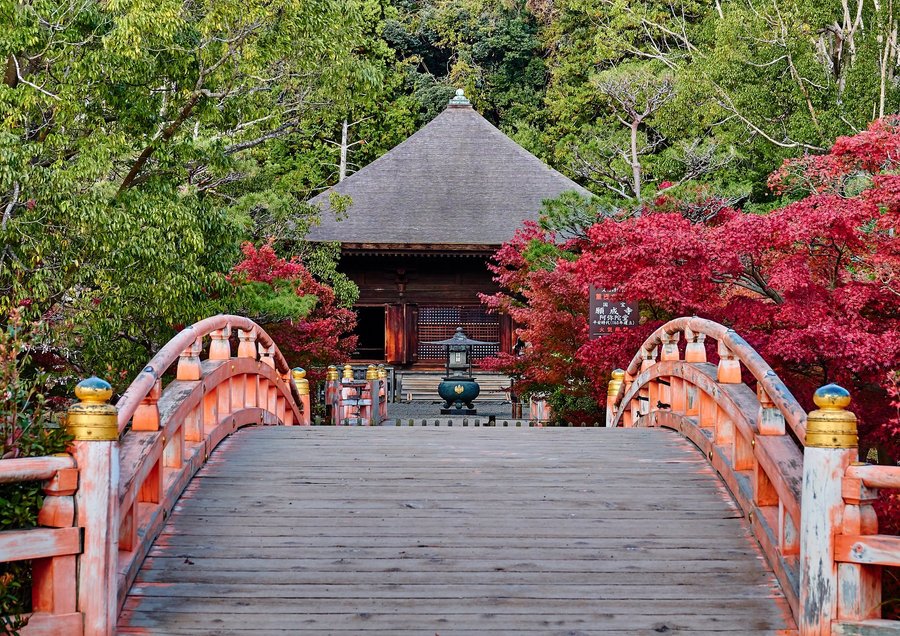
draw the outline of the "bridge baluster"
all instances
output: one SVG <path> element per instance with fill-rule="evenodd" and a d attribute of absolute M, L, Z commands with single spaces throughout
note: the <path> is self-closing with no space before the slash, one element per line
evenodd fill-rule
<path fill-rule="evenodd" d="M 706 334 L 693 331 L 687 327 L 685 330 L 685 338 L 687 342 L 685 350 L 685 361 L 695 363 L 703 363 L 707 362 L 707 357 L 705 344 Z"/>
<path fill-rule="evenodd" d="M 329 365 L 327 369 L 326 378 L 325 403 L 326 405 L 326 419 L 333 420 L 333 415 L 336 410 L 336 404 L 340 396 L 340 373 L 335 365 Z"/>
<path fill-rule="evenodd" d="M 740 362 L 735 355 L 723 341 L 718 341 L 718 354 L 720 359 L 718 364 L 717 377 L 718 382 L 722 384 L 741 384 L 741 371 Z"/>
<path fill-rule="evenodd" d="M 139 431 L 155 431 L 159 430 L 160 418 L 160 414 L 158 406 L 158 401 L 161 394 L 161 380 L 157 379 L 153 386 L 136 410 L 132 420 L 132 430 Z"/>
<path fill-rule="evenodd" d="M 259 343 L 258 346 L 260 361 L 265 364 L 275 369 L 275 362 L 274 357 L 275 347 L 274 343 L 268 346 Z"/>
<path fill-rule="evenodd" d="M 226 360 L 231 358 L 231 349 L 230 340 L 231 330 L 229 326 L 223 328 L 211 331 L 210 334 L 211 340 L 209 352 L 209 360 Z"/>
<path fill-rule="evenodd" d="M 648 348 L 642 348 L 640 352 L 641 358 L 641 362 L 640 371 L 642 372 L 654 365 L 656 362 L 659 348 L 656 346 Z"/>
<path fill-rule="evenodd" d="M 383 365 L 378 365 L 379 391 L 379 422 L 385 421 L 388 417 L 388 409 L 387 405 L 388 399 L 388 394 L 387 371 Z"/>
<path fill-rule="evenodd" d="M 758 431 L 760 435 L 784 435 L 786 431 L 784 415 L 777 409 L 767 392 L 759 382 L 757 385 L 757 397 L 760 404 L 757 420 Z"/>
<path fill-rule="evenodd" d="M 237 354 L 238 358 L 249 358 L 256 359 L 257 355 L 257 348 L 256 344 L 257 338 L 256 330 L 254 328 L 247 331 L 240 329 L 238 331 L 239 342 Z"/>
<path fill-rule="evenodd" d="M 664 334 L 661 336 L 662 346 L 660 357 L 660 361 L 676 361 L 680 359 L 680 352 L 678 346 L 680 338 L 680 332 L 675 332 L 670 334 Z"/>
<path fill-rule="evenodd" d="M 201 364 L 199 356 L 202 349 L 202 338 L 198 337 L 191 345 L 180 354 L 177 367 L 176 376 L 176 380 L 191 381 L 195 381 L 200 379 L 201 375 Z"/>
<path fill-rule="evenodd" d="M 779 543 L 783 555 L 798 555 L 800 550 L 799 543 L 799 534 L 798 523 L 788 511 L 783 500 L 779 500 L 778 519 Z"/>
<path fill-rule="evenodd" d="M 302 367 L 297 367 L 292 370 L 292 376 L 293 382 L 300 400 L 301 409 L 299 425 L 310 425 L 311 421 L 310 396 L 310 388 L 309 381 L 306 377 L 306 372 Z"/>
<path fill-rule="evenodd" d="M 50 558 L 34 559 L 32 563 L 32 608 L 34 612 L 44 612 L 57 615 L 75 613 L 77 605 L 77 593 L 75 583 L 77 557 L 73 554 L 62 554 Z M 62 468 L 51 479 L 43 483 L 42 490 L 45 498 L 38 514 L 38 525 L 42 527 L 59 528 L 72 528 L 75 524 L 75 495 L 78 485 L 78 470 L 74 468 Z"/>

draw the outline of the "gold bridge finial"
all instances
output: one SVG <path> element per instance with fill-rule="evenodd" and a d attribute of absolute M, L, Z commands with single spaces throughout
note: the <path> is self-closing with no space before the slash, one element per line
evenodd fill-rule
<path fill-rule="evenodd" d="M 805 446 L 823 448 L 854 448 L 858 446 L 857 425 L 857 417 L 850 411 L 846 410 L 851 401 L 850 393 L 845 389 L 835 384 L 830 384 L 819 388 L 814 394 L 813 401 L 820 408 L 808 413 Z"/>
<path fill-rule="evenodd" d="M 113 394 L 112 386 L 107 382 L 97 377 L 91 377 L 80 382 L 75 389 L 75 395 L 81 401 L 68 408 L 66 420 L 66 427 L 76 440 L 87 441 L 116 441 L 119 436 L 116 407 L 108 403 Z"/>

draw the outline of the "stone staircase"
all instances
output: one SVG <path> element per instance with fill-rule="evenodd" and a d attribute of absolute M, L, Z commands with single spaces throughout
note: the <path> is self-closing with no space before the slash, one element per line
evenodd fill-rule
<path fill-rule="evenodd" d="M 403 371 L 398 373 L 398 390 L 396 394 L 401 401 L 440 401 L 436 388 L 444 376 L 442 372 Z M 509 377 L 502 374 L 485 372 L 474 374 L 475 381 L 479 383 L 481 391 L 477 401 L 510 401 L 510 396 L 508 391 L 511 381 Z"/>

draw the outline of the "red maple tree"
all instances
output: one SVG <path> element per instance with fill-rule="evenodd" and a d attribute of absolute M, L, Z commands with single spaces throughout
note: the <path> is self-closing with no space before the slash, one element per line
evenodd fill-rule
<path fill-rule="evenodd" d="M 263 318 L 262 325 L 277 344 L 291 366 L 300 366 L 310 371 L 310 378 L 320 379 L 321 369 L 327 366 L 349 358 L 356 346 L 356 336 L 351 334 L 356 324 L 356 316 L 353 311 L 338 304 L 332 288 L 316 280 L 298 258 L 287 259 L 277 256 L 271 241 L 258 248 L 249 242 L 241 246 L 244 257 L 232 270 L 232 279 L 236 282 L 252 282 L 265 284 L 274 289 L 282 289 L 286 287 L 299 297 L 313 296 L 316 300 L 313 308 L 308 314 L 301 318 L 268 322 Z"/>
<path fill-rule="evenodd" d="M 606 219 L 588 228 L 585 237 L 567 242 L 554 259 L 528 259 L 528 254 L 552 254 L 554 236 L 529 225 L 497 253 L 494 271 L 505 292 L 487 300 L 496 310 L 508 311 L 521 327 L 520 336 L 532 346 L 521 358 L 498 357 L 493 366 L 518 374 L 526 387 L 558 382 L 562 387 L 591 387 L 596 400 L 602 403 L 610 370 L 626 365 L 647 334 L 667 320 L 680 315 L 698 315 L 733 327 L 766 359 L 808 409 L 814 389 L 823 384 L 836 381 L 852 392 L 864 448 L 878 447 L 883 457 L 900 458 L 897 414 L 889 397 L 889 374 L 900 366 L 900 243 L 894 235 L 900 216 L 900 117 L 875 121 L 866 132 L 837 140 L 829 154 L 786 161 L 769 179 L 772 189 L 793 201 L 768 214 L 749 214 L 732 209 L 710 196 L 684 202 L 665 192 L 635 213 Z M 626 298 L 641 302 L 642 325 L 590 342 L 585 321 L 588 284 L 619 291 Z"/>

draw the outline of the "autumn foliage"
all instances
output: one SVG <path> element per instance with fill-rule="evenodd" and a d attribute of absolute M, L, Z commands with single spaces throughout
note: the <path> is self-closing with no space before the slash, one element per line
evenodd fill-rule
<path fill-rule="evenodd" d="M 900 365 L 900 243 L 895 235 L 900 213 L 900 117 L 875 121 L 866 132 L 838 139 L 828 154 L 786 161 L 769 179 L 770 188 L 789 202 L 768 214 L 751 214 L 730 208 L 707 194 L 685 200 L 666 193 L 636 209 L 607 218 L 588 228 L 584 235 L 557 247 L 554 236 L 530 224 L 496 254 L 495 274 L 506 291 L 487 300 L 490 307 L 509 312 L 521 327 L 521 337 L 532 345 L 522 357 L 498 357 L 493 366 L 518 374 L 523 387 L 538 390 L 551 382 L 574 394 L 590 389 L 601 404 L 611 369 L 626 366 L 646 336 L 665 321 L 681 315 L 699 315 L 733 327 L 770 363 L 805 407 L 811 407 L 811 394 L 818 386 L 833 381 L 852 391 L 864 449 L 879 447 L 882 459 L 900 457 L 900 424 L 889 390 L 896 401 L 895 371 Z M 642 325 L 595 341 L 587 341 L 587 285 L 619 290 L 623 297 L 641 302 Z"/>
<path fill-rule="evenodd" d="M 248 242 L 241 247 L 244 257 L 233 269 L 231 276 L 236 285 L 256 283 L 257 290 L 261 285 L 265 293 L 255 293 L 253 298 L 264 298 L 246 312 L 253 314 L 277 343 L 291 366 L 301 366 L 312 371 L 348 358 L 356 346 L 356 336 L 351 335 L 357 321 L 353 311 L 338 304 L 333 291 L 328 285 L 318 282 L 298 258 L 286 259 L 278 256 L 271 242 L 258 247 Z"/>

